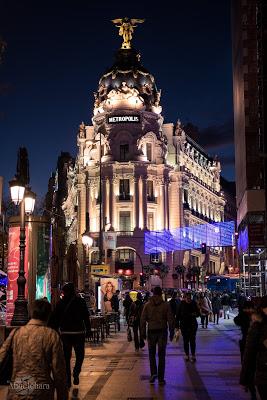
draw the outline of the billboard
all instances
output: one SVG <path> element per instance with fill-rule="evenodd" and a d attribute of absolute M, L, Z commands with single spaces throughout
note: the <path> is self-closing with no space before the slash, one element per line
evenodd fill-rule
<path fill-rule="evenodd" d="M 106 278 L 100 278 L 101 296 L 101 310 L 104 312 L 112 312 L 112 298 L 115 293 L 119 288 L 119 280 L 115 278 L 111 278 L 110 277 Z"/>
<path fill-rule="evenodd" d="M 49 225 L 45 224 L 39 224 L 37 231 L 37 257 L 36 280 L 36 298 L 48 297 L 46 298 L 51 302 L 51 290 L 50 286 L 51 281 L 49 264 L 50 240 L 50 229 Z"/>
<path fill-rule="evenodd" d="M 7 274 L 8 278 L 7 291 L 6 317 L 6 324 L 10 325 L 13 316 L 15 303 L 14 303 L 17 298 L 18 294 L 18 290 L 17 281 L 19 269 L 20 257 L 19 241 L 20 233 L 20 226 L 14 226 L 9 228 L 9 234 L 8 257 Z M 25 232 L 26 237 L 25 242 L 25 253 L 24 266 L 26 282 L 25 291 L 25 298 L 27 298 L 28 292 L 27 279 L 28 281 L 28 263 L 29 241 L 29 233 L 28 228 L 26 225 Z"/>

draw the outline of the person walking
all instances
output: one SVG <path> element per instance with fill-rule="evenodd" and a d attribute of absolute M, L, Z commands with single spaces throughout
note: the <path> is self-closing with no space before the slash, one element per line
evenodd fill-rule
<path fill-rule="evenodd" d="M 116 290 L 115 295 L 114 293 L 111 299 L 111 304 L 113 312 L 117 313 L 116 314 L 116 320 L 118 331 L 120 331 L 120 304 L 118 294 L 119 296 L 120 292 L 119 290 Z"/>
<path fill-rule="evenodd" d="M 178 311 L 176 319 L 176 327 L 181 329 L 181 331 L 183 338 L 185 357 L 185 361 L 190 361 L 189 354 L 189 346 L 191 351 L 191 361 L 194 362 L 196 361 L 196 335 L 198 327 L 197 318 L 200 314 L 200 312 L 197 303 L 192 299 L 192 295 L 189 291 L 185 296 L 184 300 L 181 301 Z"/>
<path fill-rule="evenodd" d="M 83 362 L 85 353 L 85 336 L 89 337 L 91 334 L 91 328 L 88 310 L 84 299 L 76 295 L 74 285 L 73 283 L 69 282 L 63 286 L 63 297 L 56 306 L 50 322 L 50 325 L 60 332 L 61 338 L 63 343 L 63 347 L 66 364 L 68 387 L 71 387 L 71 371 L 70 362 L 72 354 L 72 349 L 74 349 L 76 359 L 73 371 L 73 385 L 79 385 L 79 376 Z"/>
<path fill-rule="evenodd" d="M 240 384 L 248 388 L 255 384 L 256 386 L 261 400 L 267 400 L 267 327 L 267 296 L 264 296 L 261 301 L 261 309 L 262 313 L 261 318 L 255 318 L 248 332 L 245 347 L 240 378 Z"/>
<path fill-rule="evenodd" d="M 215 320 L 217 325 L 218 324 L 219 324 L 220 313 L 222 308 L 220 297 L 218 293 L 215 293 L 212 298 L 212 302 L 211 300 L 212 305 L 213 321 L 215 325 Z"/>
<path fill-rule="evenodd" d="M 135 351 L 137 352 L 145 346 L 145 344 L 141 334 L 140 321 L 143 308 L 143 302 L 142 295 L 139 291 L 137 294 L 137 300 L 131 304 L 129 315 L 129 323 L 131 327 L 132 325 L 134 337 Z"/>
<path fill-rule="evenodd" d="M 212 309 L 211 302 L 209 299 L 207 292 L 205 294 L 201 293 L 200 296 L 199 301 L 199 305 L 201 321 L 202 328 L 208 328 L 209 316 L 212 312 Z"/>
<path fill-rule="evenodd" d="M 32 317 L 26 325 L 12 331 L 0 349 L 0 365 L 4 359 L 9 348 L 12 347 L 13 359 L 13 366 L 11 382 L 8 389 L 7 400 L 54 400 L 54 390 L 56 390 L 57 400 L 67 400 L 68 396 L 66 370 L 63 349 L 60 337 L 56 331 L 46 326 L 49 317 L 51 313 L 51 305 L 47 300 L 41 299 L 33 301 L 32 312 Z"/>
<path fill-rule="evenodd" d="M 163 301 L 162 296 L 162 289 L 158 286 L 153 289 L 153 295 L 150 299 L 144 306 L 141 316 L 141 334 L 143 339 L 146 340 L 146 325 L 148 325 L 147 336 L 149 353 L 150 369 L 151 374 L 150 383 L 154 384 L 157 377 L 160 385 L 164 385 L 166 383 L 164 378 L 165 372 L 165 359 L 168 331 L 168 327 L 170 332 L 173 328 L 174 322 L 170 307 L 168 303 Z M 156 361 L 156 348 L 158 344 L 158 368 Z"/>
<path fill-rule="evenodd" d="M 223 309 L 224 319 L 228 319 L 230 318 L 229 313 L 230 315 L 230 297 L 226 290 L 225 292 L 224 290 L 222 297 L 221 298 L 221 302 Z"/>
<path fill-rule="evenodd" d="M 176 320 L 177 315 L 179 307 L 181 300 L 177 298 L 177 292 L 173 292 L 171 299 L 169 302 L 171 310 L 174 320 Z M 174 328 L 170 333 L 170 339 L 172 342 L 172 340 L 174 336 Z"/>
<path fill-rule="evenodd" d="M 129 320 L 129 314 L 131 305 L 133 301 L 132 300 L 129 293 L 126 293 L 125 299 L 124 299 L 123 303 L 125 319 L 126 319 L 126 323 L 128 324 Z"/>

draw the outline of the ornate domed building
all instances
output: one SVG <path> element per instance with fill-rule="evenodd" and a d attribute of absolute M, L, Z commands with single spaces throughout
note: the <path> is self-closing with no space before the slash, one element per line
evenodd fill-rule
<path fill-rule="evenodd" d="M 120 276 L 131 285 L 138 286 L 140 273 L 149 266 L 152 271 L 148 285 L 162 283 L 156 271 L 161 271 L 162 264 L 169 272 L 164 279 L 164 287 L 176 287 L 186 283 L 176 278 L 183 272 L 183 278 L 191 280 L 190 273 L 193 267 L 198 267 L 202 274 L 219 272 L 221 268 L 220 249 L 216 249 L 203 256 L 199 250 L 163 252 L 160 248 L 150 255 L 144 253 L 144 232 L 166 230 L 202 223 L 223 220 L 224 201 L 220 188 L 220 162 L 211 159 L 184 131 L 180 122 L 164 124 L 160 103 L 161 91 L 157 89 L 153 75 L 142 66 L 140 55 L 135 49 L 131 48 L 130 39 L 122 35 L 124 40 L 121 48 L 117 51 L 114 64 L 100 79 L 97 90 L 94 94 L 95 100 L 91 125 L 81 123 L 77 138 L 78 154 L 74 167 L 70 165 L 67 178 L 68 194 L 62 206 L 65 215 L 68 245 L 77 243 L 79 266 L 80 286 L 82 287 L 88 274 L 93 278 L 103 273 Z M 87 254 L 82 243 L 82 237 L 86 233 L 94 240 Z M 116 244 L 111 246 L 105 239 L 109 236 L 116 239 Z M 90 270 L 85 268 L 85 264 L 90 265 Z M 150 266 L 155 266 L 155 274 Z"/>

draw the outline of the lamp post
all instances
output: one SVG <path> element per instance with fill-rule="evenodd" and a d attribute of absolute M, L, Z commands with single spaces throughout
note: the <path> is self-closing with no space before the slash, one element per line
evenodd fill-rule
<path fill-rule="evenodd" d="M 25 213 L 29 215 L 33 212 L 36 196 L 30 189 L 29 187 L 25 186 L 24 182 L 16 176 L 13 180 L 9 182 L 11 195 L 11 198 L 15 205 L 20 205 L 20 242 L 19 246 L 20 250 L 20 255 L 19 270 L 17 282 L 18 288 L 18 296 L 15 302 L 15 307 L 13 317 L 11 323 L 12 326 L 21 326 L 26 324 L 28 320 L 28 305 L 27 301 L 25 297 L 25 287 L 26 283 L 25 274 L 24 264 L 25 254 L 25 246 L 26 248 L 25 239 L 26 239 L 25 232 Z"/>

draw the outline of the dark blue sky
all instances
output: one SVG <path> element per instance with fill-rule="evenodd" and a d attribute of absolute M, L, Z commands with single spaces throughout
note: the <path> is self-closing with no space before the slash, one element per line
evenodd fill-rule
<path fill-rule="evenodd" d="M 68 151 L 76 156 L 76 133 L 81 120 L 90 123 L 92 113 L 93 93 L 97 88 L 99 77 L 113 62 L 113 55 L 121 43 L 117 30 L 109 20 L 125 16 L 146 19 L 145 23 L 137 28 L 134 37 L 134 46 L 141 51 L 143 65 L 154 74 L 158 88 L 162 88 L 162 103 L 165 122 L 175 122 L 179 118 L 183 124 L 190 122 L 199 127 L 199 140 L 210 154 L 218 154 L 222 160 L 224 176 L 230 179 L 234 179 L 233 150 L 231 45 L 230 10 L 230 0 L 217 1 L 203 0 L 172 1 L 166 0 L 158 7 L 155 1 L 139 0 L 129 4 L 124 1 L 66 0 L 62 1 L 0 0 L 0 34 L 8 44 L 3 63 L 0 67 L 0 175 L 4 176 L 6 185 L 15 173 L 17 148 L 22 145 L 28 147 L 32 188 L 40 196 L 46 192 L 48 179 L 61 151 Z"/>

